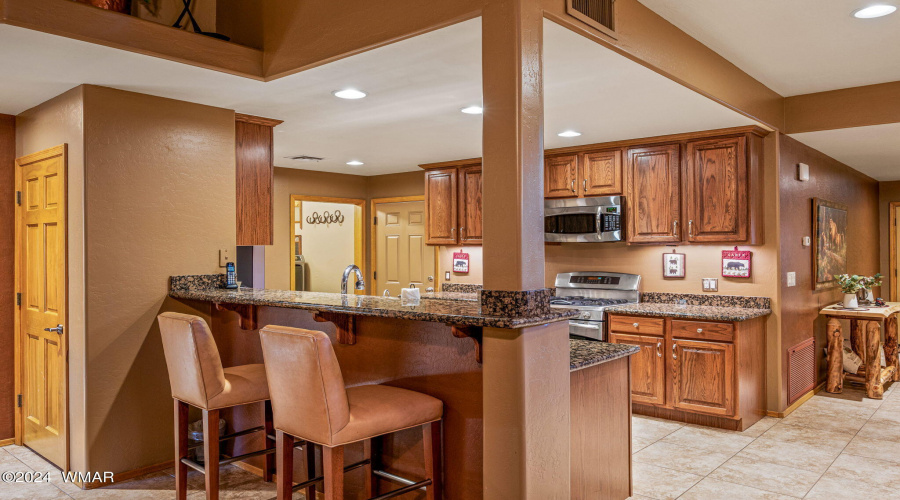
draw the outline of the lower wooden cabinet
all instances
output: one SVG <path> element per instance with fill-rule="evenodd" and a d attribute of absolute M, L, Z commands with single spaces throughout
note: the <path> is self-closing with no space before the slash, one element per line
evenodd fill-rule
<path fill-rule="evenodd" d="M 611 343 L 637 345 L 642 350 L 631 358 L 632 394 L 635 413 L 734 430 L 744 430 L 765 415 L 765 317 L 736 322 L 693 321 L 667 318 L 663 319 L 610 314 L 607 323 L 609 327 L 608 338 Z M 644 333 L 644 329 L 655 333 L 651 335 Z"/>

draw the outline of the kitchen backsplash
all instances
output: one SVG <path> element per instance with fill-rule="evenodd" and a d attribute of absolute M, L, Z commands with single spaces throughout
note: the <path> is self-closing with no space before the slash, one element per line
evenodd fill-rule
<path fill-rule="evenodd" d="M 725 295 L 694 294 L 680 293 L 650 292 L 643 292 L 641 296 L 642 302 L 655 303 L 683 303 L 686 305 L 693 305 L 727 307 L 735 307 L 761 309 L 771 309 L 771 303 L 770 298 L 764 297 Z"/>

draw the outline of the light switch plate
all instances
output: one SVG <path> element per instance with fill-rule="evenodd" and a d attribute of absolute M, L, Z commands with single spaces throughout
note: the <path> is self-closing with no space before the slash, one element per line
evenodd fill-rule
<path fill-rule="evenodd" d="M 225 268 L 228 262 L 232 262 L 229 249 L 219 249 L 219 267 Z"/>
<path fill-rule="evenodd" d="M 448 271 L 446 272 L 445 273 L 445 281 L 450 281 L 451 277 L 451 273 Z"/>
<path fill-rule="evenodd" d="M 702 285 L 703 291 L 708 292 L 713 292 L 718 291 L 718 278 L 702 278 Z"/>
<path fill-rule="evenodd" d="M 796 272 L 788 272 L 787 275 L 787 285 L 788 287 L 792 287 L 796 286 Z"/>

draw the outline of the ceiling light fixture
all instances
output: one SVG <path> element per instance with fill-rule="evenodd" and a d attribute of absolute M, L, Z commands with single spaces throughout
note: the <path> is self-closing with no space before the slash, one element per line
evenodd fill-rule
<path fill-rule="evenodd" d="M 357 160 L 354 160 L 346 162 L 347 165 L 354 166 L 359 166 L 365 164 L 362 162 Z"/>
<path fill-rule="evenodd" d="M 483 114 L 483 109 L 481 106 L 475 105 L 474 105 L 462 108 L 461 109 L 460 111 L 466 114 Z"/>
<path fill-rule="evenodd" d="M 579 132 L 571 130 L 567 130 L 559 133 L 558 136 L 568 138 L 581 136 L 582 134 Z"/>
<path fill-rule="evenodd" d="M 856 10 L 852 14 L 855 18 L 864 19 L 869 19 L 881 17 L 894 13 L 897 9 L 896 6 L 884 4 L 877 4 Z"/>
<path fill-rule="evenodd" d="M 333 92 L 333 95 L 339 98 L 352 100 L 359 99 L 366 97 L 368 95 L 364 92 L 356 89 L 349 88 L 347 89 L 339 90 Z"/>

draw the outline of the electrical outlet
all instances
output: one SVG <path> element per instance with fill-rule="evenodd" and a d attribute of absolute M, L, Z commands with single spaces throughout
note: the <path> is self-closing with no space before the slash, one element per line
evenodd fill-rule
<path fill-rule="evenodd" d="M 787 275 L 787 285 L 788 287 L 792 287 L 796 286 L 796 272 L 788 272 Z"/>
<path fill-rule="evenodd" d="M 219 249 L 219 267 L 226 268 L 227 263 L 233 261 L 231 258 L 231 254 L 229 249 Z"/>
<path fill-rule="evenodd" d="M 702 278 L 702 287 L 703 291 L 708 292 L 713 292 L 718 291 L 718 278 Z"/>

